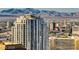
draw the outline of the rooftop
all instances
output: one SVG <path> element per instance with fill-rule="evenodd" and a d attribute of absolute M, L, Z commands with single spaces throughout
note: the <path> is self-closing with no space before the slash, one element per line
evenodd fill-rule
<path fill-rule="evenodd" d="M 3 44 L 8 45 L 14 45 L 19 43 L 9 42 L 11 41 L 9 41 L 3 41 L 2 40 Z"/>

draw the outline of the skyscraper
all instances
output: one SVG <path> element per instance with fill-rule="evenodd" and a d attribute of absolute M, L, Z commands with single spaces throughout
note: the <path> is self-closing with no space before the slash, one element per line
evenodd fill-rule
<path fill-rule="evenodd" d="M 14 34 L 13 32 L 14 36 L 12 37 L 14 37 L 13 41 L 17 43 L 19 43 L 23 45 L 24 45 L 27 50 L 47 50 L 49 48 L 49 44 L 47 43 L 49 43 L 48 36 L 48 29 L 47 25 L 44 21 L 43 18 L 42 18 L 39 16 L 34 15 L 30 14 L 25 14 L 25 15 L 18 17 L 16 21 L 15 20 L 15 25 L 13 29 L 14 29 Z"/>

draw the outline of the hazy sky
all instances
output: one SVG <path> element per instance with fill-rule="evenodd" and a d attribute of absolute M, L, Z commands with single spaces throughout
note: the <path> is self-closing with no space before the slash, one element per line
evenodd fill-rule
<path fill-rule="evenodd" d="M 43 8 L 46 10 L 51 10 L 61 12 L 79 12 L 79 8 Z M 38 9 L 43 9 L 41 8 L 40 8 Z"/>

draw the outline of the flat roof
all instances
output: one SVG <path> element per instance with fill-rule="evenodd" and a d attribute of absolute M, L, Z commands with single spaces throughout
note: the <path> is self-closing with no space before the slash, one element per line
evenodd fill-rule
<path fill-rule="evenodd" d="M 7 41 L 2 42 L 6 45 L 14 45 L 19 43 L 17 43 Z"/>
<path fill-rule="evenodd" d="M 67 39 L 68 39 L 68 40 L 73 38 L 55 38 L 58 39 L 64 39 L 62 40 Z"/>

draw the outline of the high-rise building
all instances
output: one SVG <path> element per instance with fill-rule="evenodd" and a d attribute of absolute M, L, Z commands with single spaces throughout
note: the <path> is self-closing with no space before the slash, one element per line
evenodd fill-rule
<path fill-rule="evenodd" d="M 26 14 L 22 16 L 21 16 L 18 18 L 17 19 L 15 22 L 15 25 L 13 29 L 14 33 L 13 31 L 13 37 L 14 37 L 13 41 L 16 43 L 18 43 L 24 45 L 27 50 L 45 50 L 49 49 L 49 45 L 48 34 L 48 29 L 47 25 L 44 21 L 43 18 L 42 18 L 39 16 L 34 15 L 30 14 Z"/>
<path fill-rule="evenodd" d="M 10 30 L 12 25 L 10 24 L 13 24 L 9 21 L 8 20 L 6 25 L 8 26 L 6 26 L 7 30 Z"/>
<path fill-rule="evenodd" d="M 14 42 L 14 36 L 15 32 L 14 34 L 14 28 L 16 27 L 12 26 L 11 29 L 11 37 L 10 41 L 13 42 Z"/>

